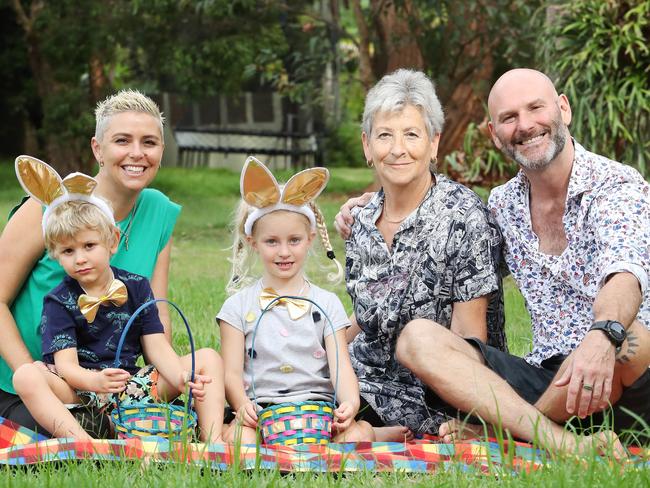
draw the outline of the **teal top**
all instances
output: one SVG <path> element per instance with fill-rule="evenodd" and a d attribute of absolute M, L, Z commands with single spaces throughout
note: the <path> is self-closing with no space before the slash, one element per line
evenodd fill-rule
<path fill-rule="evenodd" d="M 140 194 L 132 211 L 124 220 L 117 223 L 122 233 L 117 252 L 111 259 L 111 265 L 151 279 L 154 271 L 158 256 L 167 244 L 172 234 L 181 207 L 158 190 L 144 189 Z M 40 324 L 44 297 L 62 281 L 65 275 L 64 269 L 44 252 L 21 288 L 10 308 L 23 340 L 34 359 L 41 359 L 42 353 Z M 12 371 L 4 359 L 0 358 L 0 389 L 15 394 L 12 383 Z M 11 215 L 20 207 L 22 203 L 13 209 Z"/>

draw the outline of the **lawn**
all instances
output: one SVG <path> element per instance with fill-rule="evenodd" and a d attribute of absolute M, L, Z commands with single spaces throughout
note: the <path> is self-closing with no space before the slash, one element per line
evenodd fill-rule
<path fill-rule="evenodd" d="M 430 476 L 424 475 L 353 473 L 342 475 L 323 475 L 300 473 L 287 476 L 265 471 L 243 473 L 239 471 L 216 472 L 183 465 L 155 466 L 144 469 L 138 464 L 85 462 L 40 466 L 28 469 L 0 468 L 3 486 L 124 486 L 134 484 L 154 486 L 173 486 L 223 483 L 228 486 L 368 486 L 428 486 L 436 484 L 441 486 L 539 484 L 563 486 L 575 483 L 602 486 L 649 486 L 650 474 L 645 470 L 620 472 L 617 468 L 593 458 L 582 461 L 566 460 L 535 473 L 494 472 L 493 476 L 465 473 L 462 465 Z M 166 168 L 157 177 L 154 185 L 184 207 L 174 234 L 170 284 L 170 299 L 177 303 L 188 317 L 198 346 L 219 347 L 219 337 L 214 318 L 226 296 L 224 287 L 228 278 L 231 237 L 228 225 L 239 194 L 239 175 L 228 171 Z M 327 192 L 318 200 L 330 225 L 340 204 L 347 196 L 358 192 L 371 181 L 372 175 L 367 169 L 345 169 L 335 168 Z M 530 331 L 529 320 L 521 296 L 512 282 L 506 281 L 506 310 L 508 339 L 511 350 L 522 355 L 530 349 Z M 0 214 L 6 215 L 23 193 L 16 180 L 10 164 L 0 164 Z M 307 271 L 315 282 L 336 292 L 350 312 L 351 306 L 343 284 L 328 287 L 323 279 L 324 273 L 316 263 L 326 259 L 312 259 Z M 188 352 L 187 338 L 182 327 L 176 327 L 173 336 L 179 352 Z M 344 261 L 343 244 L 338 237 L 331 236 L 337 256 Z M 318 244 L 313 255 L 321 258 L 324 253 Z"/>

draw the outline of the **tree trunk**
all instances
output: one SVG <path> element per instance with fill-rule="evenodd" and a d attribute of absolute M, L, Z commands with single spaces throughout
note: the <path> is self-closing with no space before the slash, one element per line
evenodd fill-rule
<path fill-rule="evenodd" d="M 375 77 L 372 68 L 372 61 L 370 51 L 370 39 L 369 28 L 363 13 L 360 0 L 351 0 L 352 9 L 359 34 L 359 74 L 362 85 L 366 93 L 372 87 L 375 82 Z"/>
<path fill-rule="evenodd" d="M 103 99 L 106 95 L 107 88 L 110 86 L 109 81 L 105 73 L 105 67 L 102 58 L 97 52 L 93 52 L 89 61 L 89 85 L 90 87 L 91 105 L 95 105 L 99 101 Z"/>
<path fill-rule="evenodd" d="M 41 40 L 34 25 L 41 11 L 45 8 L 46 4 L 43 0 L 34 0 L 30 6 L 30 13 L 28 17 L 20 0 L 12 0 L 12 6 L 15 12 L 19 23 L 23 29 L 28 49 L 28 56 L 29 64 L 35 80 L 37 91 L 43 111 L 47 110 L 49 100 L 55 99 L 61 89 L 56 82 L 51 65 L 43 56 L 41 50 Z M 42 139 L 42 146 L 36 155 L 44 159 L 57 170 L 60 174 L 65 175 L 75 171 L 88 171 L 89 161 L 84 163 L 81 153 L 74 141 L 69 141 L 57 134 L 41 127 Z"/>
<path fill-rule="evenodd" d="M 371 6 L 376 25 L 379 42 L 378 51 L 374 64 L 376 77 L 380 78 L 383 74 L 392 72 L 400 68 L 410 68 L 420 70 L 424 69 L 424 62 L 415 33 L 409 21 L 410 16 L 418 16 L 412 0 L 404 0 L 402 7 L 398 9 L 393 0 L 371 0 Z"/>
<path fill-rule="evenodd" d="M 441 138 L 438 157 L 443 158 L 448 154 L 463 147 L 463 141 L 467 127 L 470 122 L 478 123 L 485 118 L 485 105 L 489 91 L 494 71 L 494 61 L 491 47 L 485 45 L 486 34 L 481 32 L 486 28 L 483 19 L 478 18 L 470 23 L 464 36 L 466 41 L 458 57 L 462 60 L 451 76 L 449 85 L 452 89 L 443 96 L 439 94 L 445 113 L 445 127 Z M 453 29 L 457 27 L 451 24 L 446 29 Z"/>

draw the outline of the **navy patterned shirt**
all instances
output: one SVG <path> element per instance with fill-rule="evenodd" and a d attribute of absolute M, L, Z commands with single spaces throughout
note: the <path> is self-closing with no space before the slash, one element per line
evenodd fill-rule
<path fill-rule="evenodd" d="M 434 175 L 436 182 L 418 208 L 401 223 L 390 250 L 376 226 L 384 201 L 384 191 L 378 192 L 365 208 L 357 209 L 351 235 L 346 244 L 346 275 L 347 289 L 353 301 L 354 313 L 361 330 L 350 346 L 353 365 L 359 379 L 361 394 L 387 425 L 406 424 L 414 433 L 437 432 L 438 426 L 447 419 L 441 413 L 427 410 L 424 399 L 425 391 L 421 381 L 395 360 L 395 346 L 400 333 L 408 322 L 417 318 L 426 318 L 450 328 L 453 304 L 485 296 L 490 296 L 487 319 L 489 344 L 501 349 L 506 347 L 504 328 L 503 296 L 499 272 L 501 235 L 482 201 L 469 189 L 441 175 Z"/>
<path fill-rule="evenodd" d="M 94 321 L 90 324 L 81 313 L 77 302 L 80 295 L 84 293 L 78 282 L 68 276 L 45 297 L 41 325 L 43 353 L 43 361 L 49 364 L 54 364 L 53 354 L 58 351 L 70 348 L 76 348 L 80 367 L 99 370 L 113 367 L 117 346 L 122 332 L 128 320 L 138 307 L 154 297 L 149 282 L 145 277 L 116 268 L 111 266 L 115 277 L 124 283 L 127 289 L 128 301 L 119 308 L 112 304 L 100 305 Z M 143 310 L 131 326 L 123 346 L 119 366 L 133 374 L 138 371 L 137 360 L 142 353 L 140 337 L 148 334 L 163 333 L 164 329 L 158 315 L 158 310 L 154 304 Z"/>

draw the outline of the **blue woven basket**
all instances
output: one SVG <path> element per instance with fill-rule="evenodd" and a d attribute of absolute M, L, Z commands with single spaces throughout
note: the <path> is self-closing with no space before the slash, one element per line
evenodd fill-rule
<path fill-rule="evenodd" d="M 186 405 L 174 405 L 166 403 L 120 402 L 120 395 L 116 395 L 116 406 L 110 414 L 117 433 L 120 438 L 156 436 L 172 439 L 177 439 L 186 436 L 190 438 L 197 424 L 196 413 L 191 409 L 192 397 L 190 390 Z M 120 338 L 116 352 L 114 367 L 120 368 L 120 356 L 127 333 L 137 316 L 146 308 L 160 302 L 166 302 L 178 311 L 185 325 L 188 334 L 191 351 L 191 379 L 194 380 L 195 366 L 195 351 L 193 339 L 189 325 L 181 310 L 173 303 L 164 299 L 155 299 L 145 303 L 136 310 L 127 323 Z"/>
<path fill-rule="evenodd" d="M 339 370 L 337 366 L 333 402 L 317 401 L 289 402 L 271 405 L 258 412 L 258 421 L 264 444 L 270 444 L 291 445 L 307 443 L 316 444 L 328 444 L 331 438 L 331 426 L 336 403 L 336 393 L 338 389 Z M 283 298 L 297 299 L 310 302 L 321 311 L 332 331 L 336 347 L 336 362 L 338 366 L 338 345 L 336 339 L 336 332 L 328 315 L 318 304 L 308 298 L 295 296 L 279 296 L 269 303 L 262 311 L 254 327 L 251 348 L 254 352 L 256 334 L 262 318 L 275 303 Z M 251 385 L 254 403 L 257 404 L 253 367 L 253 357 L 251 353 Z"/>

